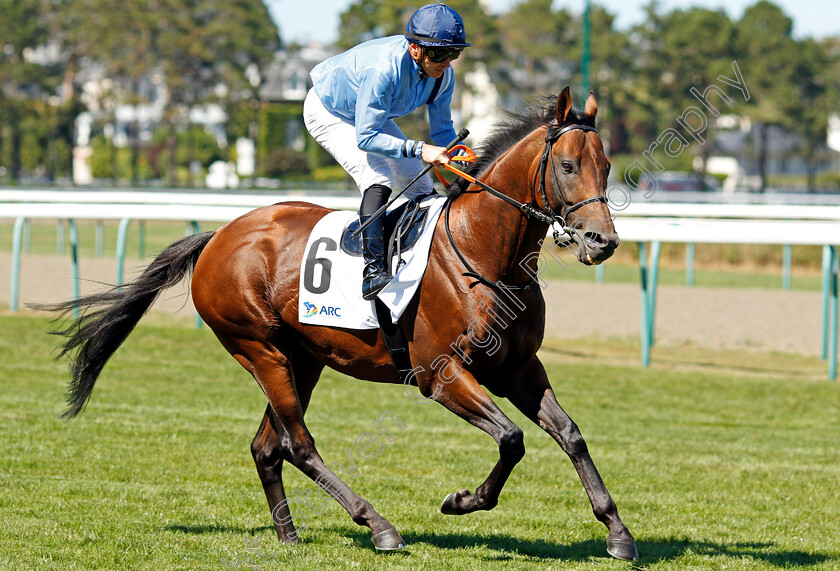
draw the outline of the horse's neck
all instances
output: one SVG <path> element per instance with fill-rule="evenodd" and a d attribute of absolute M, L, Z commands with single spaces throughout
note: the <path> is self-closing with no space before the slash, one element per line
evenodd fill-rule
<path fill-rule="evenodd" d="M 540 249 L 540 244 L 546 233 L 546 225 L 525 217 L 517 208 L 485 191 L 466 193 L 452 205 L 452 230 L 455 241 L 476 271 L 491 281 L 501 281 L 508 285 L 523 283 L 533 276 L 533 263 L 528 262 Z M 542 148 L 540 138 L 533 133 L 515 145 L 478 177 L 480 181 L 521 203 L 533 202 L 532 186 Z"/>

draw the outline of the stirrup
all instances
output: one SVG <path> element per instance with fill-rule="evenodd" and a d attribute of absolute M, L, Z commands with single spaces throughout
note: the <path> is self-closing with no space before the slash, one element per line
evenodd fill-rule
<path fill-rule="evenodd" d="M 362 282 L 362 298 L 369 301 L 376 299 L 378 293 L 388 285 L 393 278 L 394 277 L 384 271 L 373 273 L 371 275 L 365 275 Z M 367 274 L 367 266 L 364 271 Z"/>

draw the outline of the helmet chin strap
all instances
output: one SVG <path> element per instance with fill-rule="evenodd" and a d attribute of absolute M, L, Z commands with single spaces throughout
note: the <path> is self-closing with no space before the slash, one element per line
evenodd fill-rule
<path fill-rule="evenodd" d="M 423 79 L 431 76 L 423 69 L 422 62 L 424 58 L 424 53 L 422 47 L 414 43 L 409 43 L 409 52 L 412 58 L 418 65 L 420 78 Z M 411 48 L 413 47 L 419 50 L 419 56 L 415 56 L 415 51 Z"/>

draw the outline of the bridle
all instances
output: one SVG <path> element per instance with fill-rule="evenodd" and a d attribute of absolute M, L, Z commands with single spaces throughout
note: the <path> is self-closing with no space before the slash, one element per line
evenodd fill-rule
<path fill-rule="evenodd" d="M 543 153 L 535 178 L 539 180 L 538 191 L 548 211 L 540 209 L 540 211 L 554 218 L 553 222 L 559 222 L 563 228 L 567 229 L 565 221 L 569 214 L 591 203 L 600 202 L 607 203 L 606 195 L 591 197 L 566 207 L 565 212 L 559 215 L 555 214 L 551 208 L 546 191 L 545 179 L 547 170 L 551 171 L 557 193 L 561 200 L 566 204 L 562 194 L 561 189 L 553 163 L 552 151 L 554 143 L 565 133 L 575 130 L 597 132 L 594 126 L 579 124 L 573 124 L 557 129 L 557 124 L 555 119 L 549 125 Z M 532 192 L 536 200 L 535 183 L 532 187 Z"/>
<path fill-rule="evenodd" d="M 566 219 L 570 214 L 589 204 L 599 202 L 608 203 L 605 195 L 593 197 L 568 205 L 564 199 L 553 163 L 552 152 L 553 146 L 563 134 L 575 130 L 597 132 L 594 126 L 579 124 L 572 124 L 559 128 L 556 119 L 549 124 L 542 156 L 531 188 L 534 205 L 520 202 L 480 181 L 470 177 L 465 177 L 471 182 L 496 197 L 516 207 L 526 218 L 545 223 L 552 227 L 555 244 L 559 247 L 568 245 L 577 241 L 582 241 L 576 229 L 566 226 Z M 503 287 L 509 290 L 525 290 L 529 288 L 532 280 L 523 285 L 509 286 L 490 281 L 474 271 L 456 245 L 451 233 L 449 218 L 452 200 L 446 203 L 445 218 L 445 228 L 452 247 L 467 270 L 463 275 L 477 279 L 470 287 L 480 283 L 496 288 Z M 546 174 L 550 169 L 557 193 L 564 207 L 559 215 L 552 210 L 546 190 Z M 558 227 L 571 238 L 564 241 Z M 544 205 L 544 209 L 537 199 L 537 191 Z"/>

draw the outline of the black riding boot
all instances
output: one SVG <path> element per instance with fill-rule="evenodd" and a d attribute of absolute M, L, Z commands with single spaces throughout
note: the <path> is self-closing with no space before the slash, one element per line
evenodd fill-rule
<path fill-rule="evenodd" d="M 375 218 L 362 232 L 362 246 L 363 256 L 366 263 L 363 274 L 362 295 L 365 300 L 373 300 L 382 289 L 392 280 L 393 276 L 388 273 L 385 260 L 385 249 L 383 235 L 383 214 Z M 372 216 L 366 215 L 360 215 L 360 221 L 363 225 Z"/>
<path fill-rule="evenodd" d="M 384 212 L 370 223 L 362 233 L 361 240 L 363 255 L 366 264 L 363 275 L 362 292 L 364 300 L 373 300 L 379 292 L 391 281 L 392 277 L 388 272 L 385 260 L 386 255 L 384 241 Z M 388 187 L 381 185 L 373 185 L 364 191 L 360 207 L 360 222 L 363 226 L 366 221 L 386 203 L 391 191 Z"/>

